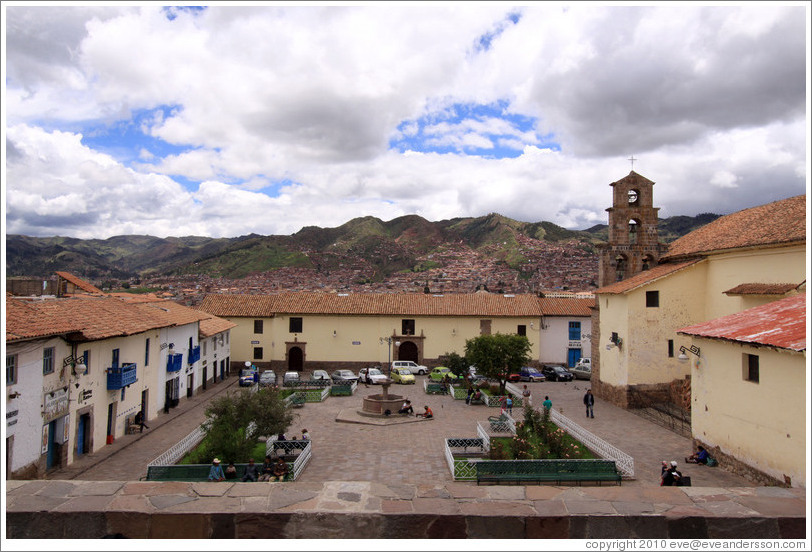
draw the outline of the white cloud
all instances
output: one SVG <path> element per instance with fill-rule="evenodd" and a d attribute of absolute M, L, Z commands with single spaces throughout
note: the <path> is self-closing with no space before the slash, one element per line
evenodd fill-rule
<path fill-rule="evenodd" d="M 354 216 L 372 215 L 387 219 L 414 212 L 432 220 L 497 212 L 526 221 L 548 220 L 573 228 L 605 222 L 611 182 L 627 174 L 630 154 L 640 159 L 634 169 L 658 183 L 654 195 L 662 216 L 730 211 L 803 192 L 806 178 L 806 7 L 704 6 L 619 7 L 533 4 L 523 7 L 517 24 L 503 24 L 511 6 L 487 3 L 471 5 L 407 5 L 347 7 L 210 7 L 195 15 L 183 12 L 170 22 L 157 5 L 101 9 L 72 7 L 7 7 L 7 78 L 3 99 L 7 122 L 7 232 L 41 235 L 107 236 L 121 233 L 225 235 L 291 233 L 306 225 L 335 226 Z M 164 156 L 154 144 L 138 144 L 127 162 L 90 149 L 80 141 L 85 121 L 116 123 L 157 106 L 178 106 L 140 121 L 144 133 L 187 149 Z M 389 151 L 390 139 L 420 137 L 417 121 L 458 104 L 492 104 L 508 101 L 508 112 L 537 118 L 539 127 L 529 132 L 498 116 L 425 125 L 424 142 L 454 148 L 454 154 Z M 485 159 L 464 153 L 498 146 L 523 152 L 514 159 Z M 561 146 L 560 152 L 529 146 L 548 134 Z M 486 51 L 476 47 L 480 36 L 501 29 Z M 190 190 L 171 178 L 203 182 Z"/>

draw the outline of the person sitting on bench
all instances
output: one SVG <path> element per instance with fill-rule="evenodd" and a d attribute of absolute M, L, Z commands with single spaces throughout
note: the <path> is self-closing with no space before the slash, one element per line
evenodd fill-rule
<path fill-rule="evenodd" d="M 400 414 L 414 414 L 414 410 L 411 404 L 410 400 L 406 399 L 399 411 L 397 412 Z"/>

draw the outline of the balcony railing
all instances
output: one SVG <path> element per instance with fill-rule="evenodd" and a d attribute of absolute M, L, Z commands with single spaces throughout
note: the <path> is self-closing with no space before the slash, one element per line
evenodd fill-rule
<path fill-rule="evenodd" d="M 177 372 L 181 370 L 182 366 L 182 353 L 175 354 L 167 354 L 167 372 Z"/>
<path fill-rule="evenodd" d="M 114 366 L 107 369 L 107 390 L 118 390 L 137 381 L 137 365 L 134 363 L 130 363 L 119 366 Z"/>
<path fill-rule="evenodd" d="M 200 347 L 199 345 L 195 347 L 194 347 L 190 350 L 189 355 L 188 363 L 191 365 L 200 360 Z"/>

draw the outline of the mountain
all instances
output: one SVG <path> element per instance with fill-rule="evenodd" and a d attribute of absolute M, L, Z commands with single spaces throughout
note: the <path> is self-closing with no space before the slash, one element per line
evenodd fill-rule
<path fill-rule="evenodd" d="M 529 223 L 516 221 L 495 213 L 483 217 L 454 219 L 432 222 L 415 215 L 404 216 L 386 222 L 371 216 L 356 218 L 336 228 L 305 227 L 290 236 L 252 234 L 234 238 L 209 238 L 196 236 L 160 238 L 140 235 L 116 236 L 104 240 L 10 235 L 6 237 L 6 275 L 45 278 L 57 271 L 67 271 L 92 281 L 137 279 L 150 277 L 203 275 L 235 279 L 284 268 L 309 269 L 316 274 L 349 269 L 371 282 L 380 282 L 397 273 L 418 272 L 449 266 L 457 259 L 465 257 L 468 264 L 489 264 L 519 273 L 525 279 L 542 272 L 548 259 L 555 257 L 572 271 L 596 264 L 597 246 L 607 239 L 607 225 L 598 225 L 583 231 L 568 230 L 548 222 Z M 661 241 L 670 241 L 715 219 L 717 215 L 704 214 L 696 217 L 673 217 L 659 221 Z"/>

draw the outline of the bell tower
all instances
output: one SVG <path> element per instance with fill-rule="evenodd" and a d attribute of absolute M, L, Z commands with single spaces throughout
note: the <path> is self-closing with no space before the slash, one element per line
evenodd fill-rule
<path fill-rule="evenodd" d="M 653 207 L 653 188 L 654 182 L 632 171 L 625 177 L 610 184 L 613 188 L 613 207 L 607 208 L 609 229 L 608 244 L 601 247 L 598 286 L 602 287 L 627 278 L 657 265 L 660 257 L 667 251 L 667 245 L 659 243 L 657 225 L 659 208 Z"/>

